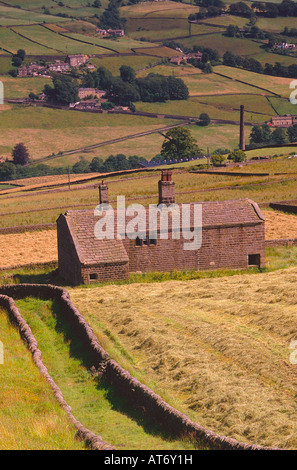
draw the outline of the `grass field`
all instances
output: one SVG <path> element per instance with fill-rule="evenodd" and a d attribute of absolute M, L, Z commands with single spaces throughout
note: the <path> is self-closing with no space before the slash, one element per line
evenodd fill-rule
<path fill-rule="evenodd" d="M 18 332 L 10 323 L 5 312 L 0 309 L 0 320 L 1 340 L 4 346 L 4 364 L 1 364 L 0 411 L 0 450 L 63 450 L 84 450 L 84 445 L 75 438 L 76 431 L 69 423 L 66 415 L 56 401 L 49 386 L 42 377 L 31 359 L 31 355 L 20 338 Z"/>
<path fill-rule="evenodd" d="M 4 111 L 0 114 L 1 142 L 2 146 L 8 146 L 12 149 L 22 135 L 22 140 L 28 148 L 32 159 L 44 157 L 58 152 L 80 148 L 89 145 L 152 129 L 168 126 L 172 121 L 161 119 L 154 119 L 136 116 L 127 116 L 104 114 L 93 114 L 33 107 L 27 108 L 13 107 L 12 109 Z M 75 156 L 77 160 L 82 153 Z M 92 154 L 86 156 L 92 157 Z"/>
<path fill-rule="evenodd" d="M 227 76 L 231 78 L 236 80 L 240 80 L 254 86 L 262 88 L 286 98 L 289 98 L 291 90 L 290 90 L 289 86 L 292 81 L 292 79 L 281 77 L 276 77 L 258 74 L 248 71 L 231 67 L 221 66 L 214 67 L 214 71 Z"/>
<path fill-rule="evenodd" d="M 258 122 L 262 123 L 269 120 L 275 113 L 267 101 L 265 97 L 253 95 L 253 97 L 249 96 L 229 95 L 228 96 L 202 97 L 193 97 L 187 100 L 177 102 L 157 103 L 152 104 L 148 103 L 140 103 L 136 105 L 136 109 L 140 111 L 151 112 L 156 112 L 160 114 L 166 114 L 181 115 L 199 117 L 201 113 L 207 113 L 211 119 L 218 119 L 239 121 L 240 104 L 246 104 L 245 122 Z M 256 114 L 260 108 L 262 114 Z M 204 131 L 208 133 L 208 129 Z"/>
<path fill-rule="evenodd" d="M 122 7 L 120 11 L 122 15 L 128 18 L 132 17 L 160 16 L 158 15 L 162 15 L 187 18 L 190 13 L 195 13 L 199 10 L 197 6 L 193 6 L 181 4 L 171 1 L 165 1 L 160 3 L 156 2 L 145 2 L 145 3 Z"/>

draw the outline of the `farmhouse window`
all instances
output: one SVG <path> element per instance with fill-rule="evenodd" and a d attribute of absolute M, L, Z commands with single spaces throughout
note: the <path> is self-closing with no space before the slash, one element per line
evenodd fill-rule
<path fill-rule="evenodd" d="M 260 267 L 260 254 L 251 254 L 249 255 L 248 256 L 248 265 L 251 266 L 256 266 Z"/>
<path fill-rule="evenodd" d="M 98 278 L 97 274 L 95 273 L 91 273 L 89 276 L 90 281 L 93 280 L 97 280 Z"/>
<path fill-rule="evenodd" d="M 149 235 L 147 235 L 146 238 L 142 239 L 138 237 L 136 238 L 135 243 L 136 246 L 141 246 L 145 245 L 148 246 L 152 245 L 156 246 L 157 244 L 157 240 L 155 239 L 150 239 Z"/>

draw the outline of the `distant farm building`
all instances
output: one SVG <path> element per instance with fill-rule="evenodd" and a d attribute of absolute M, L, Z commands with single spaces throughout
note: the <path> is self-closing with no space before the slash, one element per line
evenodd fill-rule
<path fill-rule="evenodd" d="M 93 98 L 97 98 L 99 99 L 103 97 L 106 93 L 106 91 L 101 90 L 93 88 L 79 88 L 78 92 L 78 96 L 80 100 L 81 100 L 92 97 Z"/>
<path fill-rule="evenodd" d="M 275 47 L 277 49 L 294 49 L 296 48 L 296 44 L 292 43 L 288 43 L 284 42 L 280 44 L 276 44 Z"/>
<path fill-rule="evenodd" d="M 193 53 L 185 54 L 180 56 L 174 57 L 171 58 L 170 61 L 172 63 L 179 65 L 183 62 L 187 62 L 192 59 L 197 59 L 195 60 L 201 61 L 202 57 L 202 53 L 198 52 L 197 53 Z"/>
<path fill-rule="evenodd" d="M 87 55 L 83 54 L 77 54 L 75 55 L 71 55 L 67 56 L 66 60 L 67 64 L 68 62 L 71 68 L 72 67 L 76 68 L 89 62 L 89 58 Z"/>
<path fill-rule="evenodd" d="M 296 115 L 286 114 L 288 115 L 284 115 L 274 116 L 272 117 L 270 123 L 273 127 L 289 127 L 293 125 L 297 124 L 297 117 Z"/>
<path fill-rule="evenodd" d="M 48 69 L 50 72 L 61 73 L 66 73 L 70 71 L 70 64 L 65 62 L 58 60 L 51 64 L 49 64 Z"/>
<path fill-rule="evenodd" d="M 18 70 L 18 76 L 21 77 L 31 77 L 39 75 L 45 72 L 47 67 L 35 64 L 29 64 L 31 65 L 19 67 Z"/>
<path fill-rule="evenodd" d="M 190 215 L 187 221 L 181 224 L 181 219 L 176 217 L 176 210 L 182 214 L 183 205 L 175 203 L 174 183 L 170 171 L 163 171 L 159 186 L 159 203 L 164 205 L 168 223 L 167 239 L 164 235 L 159 216 L 154 237 L 143 227 L 141 235 L 132 230 L 129 237 L 125 229 L 121 237 L 109 237 L 100 239 L 95 235 L 96 225 L 107 213 L 107 206 L 104 212 L 98 214 L 92 210 L 72 210 L 60 215 L 57 221 L 59 274 L 68 282 L 75 285 L 108 280 L 127 279 L 130 272 L 167 272 L 175 270 L 204 270 L 225 268 L 238 269 L 252 266 L 263 267 L 265 263 L 265 220 L 257 204 L 249 199 L 212 202 L 192 203 L 186 205 Z M 202 242 L 197 249 L 185 249 L 185 239 L 189 240 L 183 233 L 195 233 L 195 215 L 197 207 L 202 215 Z M 114 233 L 117 233 L 118 225 L 128 227 L 133 217 L 126 212 L 121 216 L 119 210 L 115 208 L 112 212 L 114 219 Z M 108 205 L 108 186 L 103 182 L 99 185 L 100 203 Z M 144 218 L 148 221 L 150 206 L 144 209 Z M 177 237 L 177 231 L 182 235 Z M 131 238 L 131 233 L 136 236 Z"/>
<path fill-rule="evenodd" d="M 96 31 L 97 35 L 103 38 L 114 37 L 112 36 L 122 37 L 126 34 L 125 33 L 123 29 L 97 29 Z"/>

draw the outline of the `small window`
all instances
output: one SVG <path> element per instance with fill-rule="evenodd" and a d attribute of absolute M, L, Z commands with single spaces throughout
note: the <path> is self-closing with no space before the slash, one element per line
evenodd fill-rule
<path fill-rule="evenodd" d="M 147 235 L 146 238 L 142 239 L 138 237 L 135 240 L 135 245 L 138 246 L 144 246 L 142 245 L 149 246 L 151 245 L 156 246 L 157 244 L 157 239 L 150 239 L 149 235 Z"/>
<path fill-rule="evenodd" d="M 97 274 L 95 273 L 93 273 L 89 275 L 89 279 L 92 280 L 97 280 L 98 278 Z"/>
<path fill-rule="evenodd" d="M 252 255 L 248 255 L 248 265 L 251 266 L 256 266 L 260 267 L 260 254 L 250 254 Z"/>
<path fill-rule="evenodd" d="M 138 246 L 142 246 L 143 244 L 143 239 L 142 239 L 138 237 L 135 239 L 135 245 Z"/>

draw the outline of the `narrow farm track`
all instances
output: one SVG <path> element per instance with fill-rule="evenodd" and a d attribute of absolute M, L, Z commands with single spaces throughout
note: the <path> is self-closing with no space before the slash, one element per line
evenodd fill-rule
<path fill-rule="evenodd" d="M 146 386 L 142 384 L 114 361 L 109 356 L 101 346 L 91 327 L 72 303 L 67 291 L 56 286 L 46 285 L 25 285 L 4 286 L 0 287 L 0 306 L 6 310 L 12 323 L 17 327 L 21 336 L 31 353 L 34 361 L 39 370 L 51 387 L 56 398 L 67 414 L 70 421 L 76 428 L 80 437 L 92 448 L 97 450 L 112 449 L 117 447 L 106 442 L 99 436 L 82 425 L 73 415 L 68 403 L 64 399 L 62 391 L 54 381 L 43 361 L 41 352 L 38 348 L 38 344 L 30 327 L 20 313 L 16 305 L 15 301 L 34 297 L 40 300 L 55 301 L 60 313 L 56 311 L 56 315 L 61 315 L 60 324 L 60 332 L 62 327 L 62 337 L 65 342 L 62 324 L 68 323 L 68 341 L 75 341 L 78 335 L 81 340 L 81 348 L 89 357 L 89 366 L 93 363 L 90 369 L 101 370 L 104 377 L 118 393 L 125 396 L 130 407 L 134 408 L 134 413 L 143 414 L 144 421 L 140 420 L 142 428 L 148 418 L 158 423 L 159 432 L 154 436 L 157 442 L 163 440 L 165 435 L 169 432 L 167 439 L 165 438 L 163 449 L 168 447 L 170 433 L 173 440 L 182 436 L 184 443 L 189 439 L 201 448 L 240 450 L 264 450 L 270 448 L 239 442 L 234 439 L 219 435 L 193 422 L 184 414 L 173 408 Z M 56 328 L 52 327 L 52 332 L 58 333 Z M 119 416 L 123 413 L 123 409 L 119 409 Z M 162 449 L 159 445 L 154 449 Z M 126 409 L 125 414 L 130 412 Z"/>
<path fill-rule="evenodd" d="M 173 128 L 190 124 L 186 121 L 183 121 L 176 124 L 156 129 L 135 134 L 131 134 L 123 137 L 102 142 L 81 148 L 61 152 L 59 155 L 52 155 L 38 159 L 35 159 L 32 165 L 38 163 L 55 159 L 60 158 L 63 156 L 76 154 L 77 153 L 83 152 L 112 144 L 145 136 L 166 131 Z"/>

